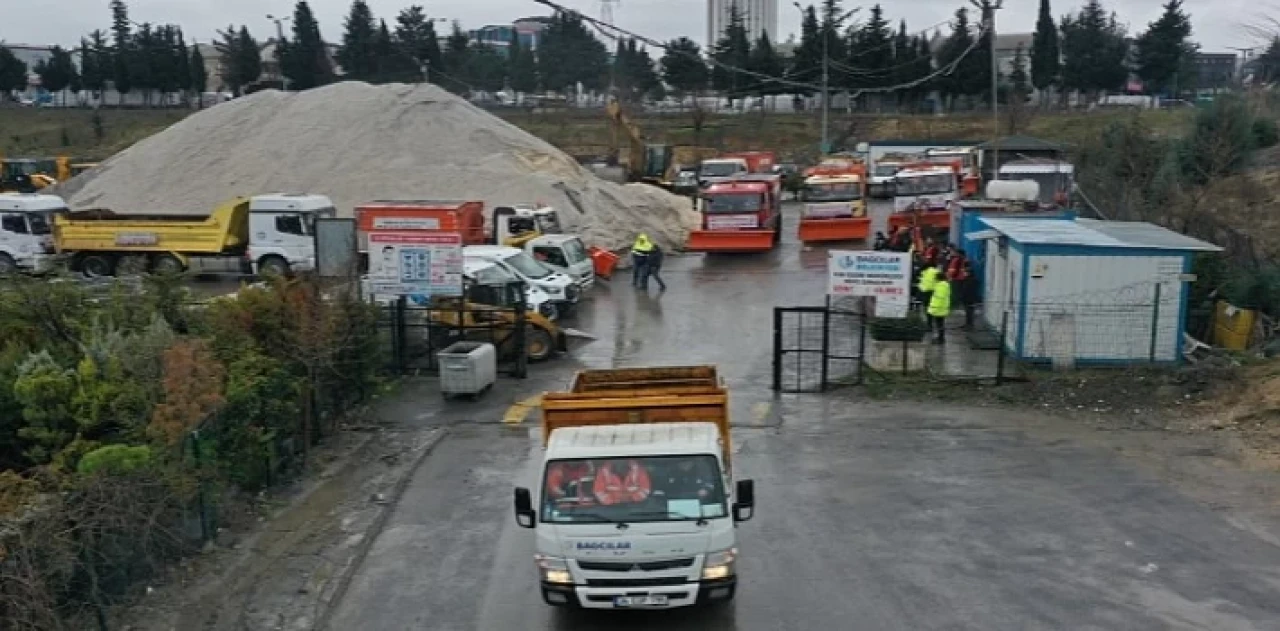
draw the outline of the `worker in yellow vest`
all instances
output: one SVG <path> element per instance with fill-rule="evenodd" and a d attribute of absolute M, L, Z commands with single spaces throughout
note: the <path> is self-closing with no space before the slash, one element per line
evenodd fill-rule
<path fill-rule="evenodd" d="M 917 293 L 920 304 L 925 310 L 929 306 L 932 292 L 942 274 L 941 270 L 935 265 L 927 265 L 921 272 L 917 284 Z"/>
<path fill-rule="evenodd" d="M 929 269 L 934 270 L 934 279 L 926 311 L 929 322 L 936 335 L 934 340 L 934 344 L 945 344 L 945 321 L 951 310 L 951 285 L 941 270 L 944 264 L 940 263 L 934 267 Z"/>
<path fill-rule="evenodd" d="M 633 287 L 639 288 L 643 287 L 647 287 L 647 280 L 649 272 L 649 257 L 655 246 L 645 233 L 640 233 L 635 240 L 631 251 L 633 263 Z"/>

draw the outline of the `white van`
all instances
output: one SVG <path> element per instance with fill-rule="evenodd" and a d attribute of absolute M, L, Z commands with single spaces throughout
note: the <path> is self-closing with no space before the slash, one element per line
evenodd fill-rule
<path fill-rule="evenodd" d="M 581 299 L 581 289 L 575 280 L 567 274 L 557 271 L 533 258 L 519 248 L 493 245 L 473 245 L 462 248 L 465 259 L 480 259 L 496 264 L 527 284 L 537 287 L 546 292 L 561 314 L 567 313 Z"/>
<path fill-rule="evenodd" d="M 55 215 L 69 212 L 63 199 L 53 195 L 17 193 L 0 193 L 0 276 L 20 271 L 41 272 L 52 270 L 56 258 L 52 232 Z"/>

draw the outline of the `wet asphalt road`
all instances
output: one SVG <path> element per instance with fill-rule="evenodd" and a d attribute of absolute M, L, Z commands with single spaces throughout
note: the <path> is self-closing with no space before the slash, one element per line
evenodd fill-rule
<path fill-rule="evenodd" d="M 485 405 L 472 422 L 456 425 L 416 474 L 331 617 L 330 630 L 554 630 L 625 629 L 773 630 L 1280 629 L 1280 523 L 1249 523 L 1195 501 L 1106 449 L 1072 440 L 1050 439 L 1026 428 L 1017 414 L 867 403 L 850 396 L 791 395 L 774 398 L 768 388 L 772 306 L 822 302 L 824 251 L 804 251 L 794 243 L 794 216 L 789 216 L 781 249 L 756 257 L 672 257 L 665 273 L 671 289 L 640 296 L 623 282 L 599 289 L 575 325 L 599 337 L 569 358 L 535 368 L 538 384 L 566 380 L 575 368 L 704 362 L 718 364 L 732 388 L 736 469 L 757 482 L 756 519 L 740 526 L 740 589 L 734 605 L 726 610 L 595 615 L 548 608 L 540 600 L 532 563 L 533 535 L 513 524 L 510 488 L 534 485 L 541 450 L 535 422 L 502 427 Z"/>

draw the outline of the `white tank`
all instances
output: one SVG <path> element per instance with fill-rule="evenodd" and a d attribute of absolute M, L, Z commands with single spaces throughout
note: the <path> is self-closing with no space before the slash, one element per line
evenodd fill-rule
<path fill-rule="evenodd" d="M 1035 201 L 1039 199 L 1039 184 L 1032 180 L 995 180 L 987 182 L 985 193 L 986 199 L 1013 201 Z"/>

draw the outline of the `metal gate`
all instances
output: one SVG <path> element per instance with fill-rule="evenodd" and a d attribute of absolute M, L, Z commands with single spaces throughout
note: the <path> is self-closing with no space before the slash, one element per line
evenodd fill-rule
<path fill-rule="evenodd" d="M 856 385 L 862 382 L 863 353 L 865 346 L 865 317 L 860 299 L 820 306 L 796 307 L 775 307 L 773 326 L 772 389 L 786 393 L 805 393 L 822 392 L 835 385 Z"/>

